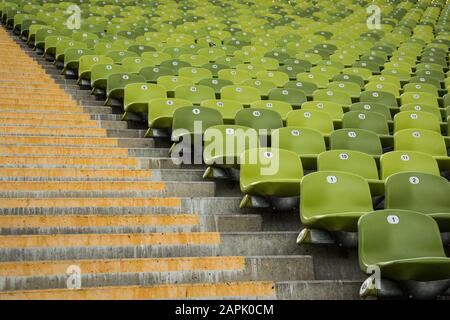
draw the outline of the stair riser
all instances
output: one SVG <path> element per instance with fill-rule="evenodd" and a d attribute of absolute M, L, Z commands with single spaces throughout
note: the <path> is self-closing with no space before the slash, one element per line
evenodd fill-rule
<path fill-rule="evenodd" d="M 312 258 L 306 257 L 257 257 L 246 258 L 244 269 L 228 270 L 188 270 L 184 271 L 137 273 L 121 273 L 99 274 L 82 275 L 81 280 L 81 286 L 85 288 L 89 287 L 147 285 L 164 284 L 189 283 L 209 283 L 243 281 L 274 281 L 312 280 L 314 276 L 312 270 Z M 59 276 L 37 277 L 0 277 L 0 291 L 25 290 L 57 288 L 67 288 L 68 275 L 57 275 Z"/>

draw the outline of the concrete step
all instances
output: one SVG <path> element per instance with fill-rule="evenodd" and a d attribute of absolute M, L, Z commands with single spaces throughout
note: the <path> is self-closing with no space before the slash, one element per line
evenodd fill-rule
<path fill-rule="evenodd" d="M 122 143 L 130 141 L 127 139 L 122 139 L 102 137 L 79 137 L 41 136 L 37 136 L 5 135 L 1 135 L 0 145 L 23 146 L 31 146 L 35 145 L 48 146 L 67 146 L 90 147 L 111 147 L 118 146 L 120 140 Z M 135 142 L 134 138 L 131 142 Z M 151 139 L 145 139 L 148 140 L 153 140 Z"/>
<path fill-rule="evenodd" d="M 0 277 L 0 291 L 56 289 L 66 289 L 68 276 L 65 272 L 72 266 L 78 266 L 81 271 L 81 283 L 83 288 L 114 286 L 141 286 L 186 283 L 206 283 L 252 281 L 279 281 L 314 280 L 312 257 L 308 256 L 288 256 L 236 257 L 200 257 L 151 259 L 91 260 L 28 262 L 0 263 L 0 274 L 7 276 Z"/>
<path fill-rule="evenodd" d="M 202 177 L 204 170 L 186 169 L 179 170 L 175 169 L 149 170 L 92 169 L 60 168 L 49 169 L 19 168 L 21 169 L 11 168 L 0 168 L 0 181 L 143 181 L 204 181 Z"/>
<path fill-rule="evenodd" d="M 121 215 L 36 215 L 32 216 L 28 215 L 0 216 L 0 220 L 2 223 L 0 230 L 0 235 L 43 235 L 66 234 L 111 234 L 134 233 L 156 233 L 179 232 L 198 232 L 202 231 L 215 232 L 254 232 L 261 231 L 262 227 L 262 220 L 260 216 L 256 215 L 238 215 L 240 214 L 226 215 L 168 214 L 159 215 L 143 214 L 138 215 L 126 214 Z"/>
<path fill-rule="evenodd" d="M 137 158 L 125 157 L 120 158 L 118 157 L 83 157 L 67 156 L 63 157 L 45 156 L 0 156 L 0 168 L 59 168 L 57 167 L 64 168 L 70 167 L 75 168 L 121 168 L 136 169 L 139 162 Z"/>
<path fill-rule="evenodd" d="M 114 287 L 94 288 L 83 288 L 78 290 L 64 289 L 42 290 L 19 291 L 13 292 L 0 292 L 0 299 L 5 300 L 21 300 L 25 299 L 38 300 L 86 300 L 90 299 L 103 300 L 122 299 L 120 300 L 157 299 L 219 299 L 228 298 L 251 299 L 275 299 L 275 285 L 271 282 L 227 282 L 225 283 L 197 284 L 178 284 L 147 286 Z"/>
<path fill-rule="evenodd" d="M 179 181 L 175 182 L 139 181 L 126 182 L 112 181 L 85 181 L 81 182 L 67 181 L 36 182 L 24 181 L 9 181 L 7 182 L 0 182 L 0 198 L 16 198 L 86 198 L 91 198 L 95 203 L 95 198 L 103 198 L 108 197 L 115 198 L 134 197 L 138 198 L 153 197 L 214 197 L 215 193 L 215 186 L 214 182 L 183 182 Z"/>
<path fill-rule="evenodd" d="M 305 281 L 300 281 L 280 282 L 276 283 L 276 293 L 277 299 L 286 300 L 359 300 L 359 290 L 362 284 L 362 281 L 343 280 L 345 281 L 337 280 L 309 280 Z"/>
<path fill-rule="evenodd" d="M 298 233 L 288 232 L 240 232 L 226 233 L 205 232 L 191 233 L 146 233 L 120 234 L 24 235 L 6 235 L 0 236 L 0 262 L 25 261 L 104 259 L 113 259 L 171 257 L 235 256 L 274 256 L 311 255 L 313 258 L 315 278 L 323 280 L 363 280 L 365 276 L 359 268 L 356 250 L 351 250 L 325 245 L 316 246 L 308 245 L 298 246 L 295 242 Z"/>
<path fill-rule="evenodd" d="M 73 127 L 82 129 L 87 128 L 102 128 L 111 127 L 120 129 L 121 128 L 126 128 L 126 123 L 122 124 L 118 122 L 118 125 L 113 125 L 109 122 L 105 124 L 92 120 L 78 120 L 40 119 L 28 119 L 18 118 L 14 119 L 10 118 L 0 118 L 0 126 L 7 126 L 46 127 Z"/>
<path fill-rule="evenodd" d="M 0 215 L 29 214 L 29 215 L 40 214 L 121 214 L 128 213 L 132 214 L 151 213 L 183 213 L 214 214 L 218 215 L 222 214 L 239 213 L 244 214 L 248 213 L 261 212 L 261 210 L 249 209 L 239 209 L 239 204 L 242 198 L 240 197 L 200 197 L 192 198 L 188 197 L 182 198 L 159 198 L 154 198 L 25 198 L 3 199 L 0 209 Z"/>
<path fill-rule="evenodd" d="M 99 128 L 85 128 L 53 126 L 34 126 L 30 125 L 26 126 L 15 126 L 11 125 L 9 126 L 0 126 L 0 135 L 20 135 L 24 136 L 29 135 L 49 136 L 86 137 L 106 137 L 107 129 Z M 131 132 L 123 132 L 124 136 L 136 137 L 140 137 L 138 133 L 133 131 Z M 114 130 L 113 133 L 117 136 L 121 135 L 123 130 Z"/>
<path fill-rule="evenodd" d="M 206 170 L 207 166 L 203 164 L 176 164 L 172 158 L 165 156 L 167 157 L 139 157 L 139 168 L 144 169 L 178 169 L 182 168 L 185 169 L 199 169 Z"/>

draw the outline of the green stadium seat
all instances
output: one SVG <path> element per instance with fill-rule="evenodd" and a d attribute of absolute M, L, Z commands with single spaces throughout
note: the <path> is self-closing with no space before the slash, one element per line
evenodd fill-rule
<path fill-rule="evenodd" d="M 327 89 L 318 89 L 320 90 L 316 90 L 313 94 L 313 97 L 314 101 L 323 101 L 332 102 L 342 106 L 347 106 L 351 104 L 352 103 L 350 95 L 345 92 L 341 90 Z"/>
<path fill-rule="evenodd" d="M 424 104 L 408 103 L 410 104 L 405 104 L 400 107 L 400 111 L 402 112 L 411 111 L 415 111 L 426 112 L 434 115 L 438 121 L 442 121 L 442 115 L 439 108 L 436 107 L 436 106 Z"/>
<path fill-rule="evenodd" d="M 306 110 L 317 110 L 328 113 L 334 121 L 335 120 L 341 120 L 343 116 L 343 110 L 341 105 L 337 103 L 328 101 L 308 101 L 304 103 L 303 103 L 301 107 L 301 109 Z"/>
<path fill-rule="evenodd" d="M 174 111 L 179 108 L 188 106 L 192 106 L 192 103 L 188 100 L 172 98 L 157 98 L 151 99 L 148 103 L 148 126 L 149 128 L 146 134 L 146 137 L 157 136 L 163 130 L 169 130 L 172 128 L 173 116 Z"/>
<path fill-rule="evenodd" d="M 221 89 L 227 86 L 233 85 L 233 82 L 229 80 L 213 78 L 204 78 L 206 79 L 201 79 L 198 83 L 199 85 L 211 87 L 214 91 L 216 96 L 219 96 L 220 94 Z"/>
<path fill-rule="evenodd" d="M 353 150 L 328 150 L 330 151 L 325 151 L 319 154 L 317 160 L 317 167 L 318 171 L 328 171 L 349 172 L 360 176 L 369 181 L 379 179 L 377 165 L 373 157 L 365 153 Z"/>
<path fill-rule="evenodd" d="M 284 88 L 288 89 L 292 88 L 297 89 L 303 91 L 306 96 L 312 96 L 313 92 L 317 90 L 319 88 L 318 87 L 315 83 L 306 81 L 288 81 L 284 86 Z"/>
<path fill-rule="evenodd" d="M 326 149 L 324 138 L 321 132 L 314 129 L 301 127 L 296 127 L 289 126 L 272 131 L 272 147 L 275 144 L 274 137 L 278 137 L 278 148 L 292 151 L 302 158 L 304 165 L 311 166 L 311 162 L 316 162 L 317 155 L 325 151 Z"/>
<path fill-rule="evenodd" d="M 292 112 L 292 106 L 288 103 L 283 101 L 271 100 L 259 100 L 261 101 L 256 101 L 250 104 L 250 108 L 266 109 L 275 111 L 279 113 L 284 121 L 286 120 L 287 115 L 291 110 Z"/>
<path fill-rule="evenodd" d="M 381 178 L 384 180 L 393 174 L 401 172 L 418 172 L 432 174 L 439 176 L 440 172 L 437 162 L 431 155 L 420 152 L 410 151 L 391 151 L 382 155 L 380 159 L 380 166 Z"/>
<path fill-rule="evenodd" d="M 174 95 L 176 99 L 177 98 L 183 99 L 191 101 L 193 105 L 198 105 L 204 100 L 215 99 L 215 94 L 214 89 L 208 86 L 198 85 L 182 85 L 176 87 Z"/>
<path fill-rule="evenodd" d="M 269 109 L 255 108 L 248 108 L 240 110 L 236 113 L 235 120 L 235 124 L 248 127 L 253 128 L 257 130 L 267 130 L 267 134 L 270 134 L 272 130 L 277 129 L 283 127 L 283 123 L 281 115 L 277 112 Z"/>
<path fill-rule="evenodd" d="M 190 67 L 183 67 L 178 70 L 178 75 L 184 77 L 193 79 L 196 83 L 197 83 L 203 79 L 212 78 L 213 76 L 212 72 L 209 70 L 204 68 Z"/>
<path fill-rule="evenodd" d="M 129 71 L 127 72 L 138 74 L 142 68 L 147 67 L 154 67 L 152 60 L 146 58 L 136 57 L 129 57 L 122 59 L 122 60 L 121 64 Z"/>
<path fill-rule="evenodd" d="M 281 87 L 286 83 L 289 81 L 289 77 L 286 73 L 279 71 L 261 71 L 256 74 L 256 78 L 260 80 L 263 80 L 270 81 L 276 84 L 276 86 Z"/>
<path fill-rule="evenodd" d="M 384 115 L 387 121 L 388 120 L 392 120 L 392 116 L 390 110 L 388 106 L 380 103 L 368 102 L 357 102 L 359 103 L 355 103 L 350 106 L 350 111 L 358 111 L 373 112 Z"/>
<path fill-rule="evenodd" d="M 328 86 L 329 80 L 328 76 L 322 75 L 324 74 L 316 74 L 303 72 L 298 74 L 297 75 L 297 82 L 306 82 L 315 84 L 318 88 L 325 88 Z"/>
<path fill-rule="evenodd" d="M 240 204 L 240 208 L 253 207 L 258 203 L 252 198 L 257 197 L 277 197 L 281 198 L 292 197 L 298 197 L 300 190 L 300 182 L 303 175 L 303 169 L 301 161 L 297 154 L 291 151 L 287 150 L 272 148 L 247 149 L 241 156 L 240 163 L 240 187 L 243 194 L 245 195 Z"/>
<path fill-rule="evenodd" d="M 202 178 L 229 178 L 240 179 L 232 169 L 239 169 L 240 165 L 240 157 L 245 150 L 250 149 L 258 148 L 258 134 L 256 130 L 244 126 L 230 125 L 218 125 L 209 127 L 205 130 L 203 139 L 204 139 L 203 157 L 204 163 L 208 166 Z"/>
<path fill-rule="evenodd" d="M 80 57 L 79 62 L 79 78 L 77 83 L 80 84 L 84 84 L 83 80 L 87 81 L 86 85 L 87 84 L 90 85 L 91 74 L 91 70 L 95 65 L 100 64 L 113 64 L 113 60 L 110 58 L 105 56 L 97 55 L 84 55 Z"/>
<path fill-rule="evenodd" d="M 361 89 L 364 87 L 364 79 L 360 76 L 353 74 L 337 74 L 339 75 L 335 75 L 332 79 L 332 82 L 339 82 L 337 83 L 344 82 L 348 82 L 357 84 Z"/>
<path fill-rule="evenodd" d="M 174 76 L 168 75 L 166 76 L 162 76 L 158 77 L 157 82 L 157 84 L 163 87 L 164 87 L 167 92 L 173 92 L 175 91 L 177 87 L 181 86 L 190 85 L 194 85 L 195 81 L 191 78 L 184 77 L 180 76 Z"/>
<path fill-rule="evenodd" d="M 379 269 L 380 279 L 375 280 L 377 275 L 370 276 L 363 284 L 359 294 L 364 298 L 370 296 L 395 297 L 397 293 L 406 297 L 419 298 L 434 298 L 447 289 L 448 285 L 433 286 L 433 282 L 428 286 L 424 286 L 424 282 L 450 278 L 450 259 L 446 257 L 437 224 L 432 218 L 418 212 L 403 210 L 392 209 L 370 212 L 361 217 L 358 223 L 358 240 L 359 246 L 358 250 L 359 262 L 361 270 L 367 273 L 372 273 L 375 266 Z M 385 279 L 389 281 L 385 288 L 382 283 Z M 373 282 L 382 280 L 377 285 Z"/>
<path fill-rule="evenodd" d="M 130 113 L 148 113 L 148 106 L 149 102 L 153 99 L 166 98 L 166 92 L 164 88 L 160 86 L 155 84 L 141 83 L 135 83 L 131 84 L 127 84 L 124 88 L 124 111 L 125 109 L 124 119 L 127 119 L 127 115 Z"/>
<path fill-rule="evenodd" d="M 195 106 L 186 106 L 175 109 L 173 114 L 172 131 L 171 140 L 174 142 L 178 142 L 183 139 L 188 135 L 191 136 L 199 134 L 203 134 L 206 129 L 212 126 L 224 124 L 220 112 L 215 109 Z M 199 132 L 196 125 L 199 121 L 202 124 Z M 190 143 L 194 143 L 193 139 Z"/>
<path fill-rule="evenodd" d="M 269 91 L 268 97 L 270 100 L 274 100 L 283 101 L 288 103 L 291 104 L 294 109 L 300 108 L 300 107 L 303 103 L 307 101 L 306 95 L 305 94 L 301 89 L 291 88 L 274 88 Z"/>
<path fill-rule="evenodd" d="M 385 186 L 385 207 L 388 209 L 398 209 L 411 210 L 424 213 L 434 218 L 438 224 L 441 232 L 450 232 L 450 199 L 448 196 L 450 192 L 450 182 L 443 177 L 432 174 L 417 172 L 402 172 L 391 175 L 386 179 Z"/>
<path fill-rule="evenodd" d="M 437 97 L 432 94 L 428 93 L 420 92 L 406 92 L 401 95 L 400 99 L 402 105 L 411 103 L 416 104 L 424 104 L 439 107 L 439 103 L 438 102 Z"/>
<path fill-rule="evenodd" d="M 210 100 L 203 100 L 200 104 L 200 106 L 204 107 L 208 107 L 216 109 L 222 114 L 223 119 L 226 124 L 234 123 L 234 120 L 237 112 L 243 109 L 243 105 L 240 103 L 236 101 L 232 100 L 220 100 L 212 99 Z"/>
<path fill-rule="evenodd" d="M 362 129 L 339 129 L 331 133 L 329 138 L 331 150 L 353 150 L 363 152 L 373 156 L 378 156 L 382 154 L 383 150 L 380 139 L 376 133 Z"/>
<path fill-rule="evenodd" d="M 357 229 L 358 219 L 366 213 L 373 211 L 372 200 L 368 182 L 362 177 L 352 173 L 337 171 L 319 171 L 306 175 L 301 182 L 300 218 L 305 227 L 300 234 L 296 243 L 306 243 L 310 242 L 311 228 L 329 231 L 338 231 L 355 232 Z"/>
<path fill-rule="evenodd" d="M 428 93 L 433 95 L 437 97 L 439 96 L 438 90 L 434 85 L 425 83 L 407 83 L 403 88 L 405 93 L 406 92 L 413 92 Z"/>
<path fill-rule="evenodd" d="M 124 67 L 114 64 L 97 64 L 92 67 L 91 72 L 91 83 L 92 91 L 95 95 L 98 92 L 105 92 L 106 88 L 108 76 L 115 74 L 121 73 L 125 73 L 128 71 Z"/>
<path fill-rule="evenodd" d="M 386 82 L 382 83 L 376 82 L 369 82 L 365 87 L 365 91 L 374 91 L 385 92 L 393 94 L 396 98 L 400 96 L 399 91 L 399 89 L 395 84 Z"/>
<path fill-rule="evenodd" d="M 253 102 L 261 100 L 260 94 L 258 89 L 247 86 L 233 85 L 231 86 L 227 86 L 222 88 L 220 92 L 221 99 L 234 100 L 239 102 L 245 105 L 249 105 Z"/>
<path fill-rule="evenodd" d="M 146 81 L 142 76 L 134 74 L 124 73 L 120 73 L 114 74 L 108 76 L 107 80 L 106 93 L 107 98 L 104 105 L 110 105 L 114 100 L 118 100 L 121 106 L 123 101 L 124 95 L 124 89 L 126 85 L 134 83 L 141 83 Z"/>
<path fill-rule="evenodd" d="M 246 86 L 253 87 L 259 90 L 260 95 L 263 96 L 267 96 L 269 95 L 269 91 L 277 87 L 276 84 L 271 81 L 266 80 L 254 79 L 250 79 L 245 81 L 242 83 L 242 86 Z"/>
<path fill-rule="evenodd" d="M 341 91 L 350 96 L 351 100 L 354 99 L 359 98 L 359 97 L 361 93 L 361 89 L 359 85 L 353 82 L 345 81 L 333 81 L 328 85 L 327 90 L 337 91 Z M 343 100 L 346 99 L 345 95 L 344 97 L 343 95 Z"/>
<path fill-rule="evenodd" d="M 232 81 L 235 84 L 242 84 L 243 82 L 252 78 L 251 74 L 248 71 L 231 69 L 223 69 L 218 71 L 218 78 Z"/>
<path fill-rule="evenodd" d="M 439 133 L 441 132 L 439 120 L 432 114 L 428 112 L 420 111 L 403 111 L 396 114 L 394 118 L 394 133 L 404 129 L 424 129 L 434 131 Z"/>
<path fill-rule="evenodd" d="M 438 133 L 434 131 L 427 130 L 421 129 L 406 129 L 398 131 L 394 134 L 394 151 L 402 151 L 400 150 L 408 151 L 417 151 L 425 153 L 433 156 L 438 158 L 441 157 L 447 158 L 447 148 L 443 137 Z"/>
<path fill-rule="evenodd" d="M 157 83 L 159 77 L 166 76 L 174 76 L 174 73 L 172 69 L 162 67 L 150 66 L 146 66 L 148 67 L 144 67 L 139 70 L 139 74 L 143 76 L 146 80 L 147 82 L 156 83 Z"/>
<path fill-rule="evenodd" d="M 362 91 L 360 98 L 360 102 L 367 102 L 380 103 L 386 105 L 390 107 L 396 107 L 398 106 L 397 101 L 395 96 L 391 93 L 380 91 L 364 91 L 363 93 Z"/>
<path fill-rule="evenodd" d="M 334 130 L 333 121 L 332 117 L 328 113 L 321 111 L 311 109 L 313 110 L 294 110 L 290 112 L 287 116 L 286 125 L 289 126 L 314 129 L 320 132 L 324 135 L 329 135 Z"/>
<path fill-rule="evenodd" d="M 92 55 L 94 54 L 93 50 L 89 49 L 78 48 L 75 48 L 71 49 L 67 49 L 64 54 L 64 64 L 63 69 L 60 73 L 67 76 L 78 76 L 79 63 L 79 59 L 83 56 L 86 55 Z"/>
<path fill-rule="evenodd" d="M 342 119 L 342 128 L 351 128 L 362 129 L 374 132 L 380 135 L 389 135 L 389 129 L 385 115 L 376 112 L 359 110 L 360 111 L 352 111 L 345 113 Z"/>

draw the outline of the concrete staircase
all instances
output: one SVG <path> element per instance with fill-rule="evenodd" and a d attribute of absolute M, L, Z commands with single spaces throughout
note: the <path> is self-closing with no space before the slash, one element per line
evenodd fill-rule
<path fill-rule="evenodd" d="M 238 186 L 202 180 L 203 166 L 175 166 L 169 156 L 167 142 L 143 138 L 146 129 L 140 124 L 120 121 L 121 110 L 105 106 L 86 90 L 80 90 L 73 80 L 65 79 L 51 62 L 46 61 L 5 30 L 0 27 L 0 299 L 179 299 L 229 298 L 242 299 L 358 299 L 358 290 L 364 276 L 358 268 L 356 251 L 329 246 L 296 246 L 295 239 L 301 227 L 297 213 L 269 212 L 239 209 L 240 193 Z M 67 284 L 75 267 L 80 272 L 81 289 L 70 289 Z"/>

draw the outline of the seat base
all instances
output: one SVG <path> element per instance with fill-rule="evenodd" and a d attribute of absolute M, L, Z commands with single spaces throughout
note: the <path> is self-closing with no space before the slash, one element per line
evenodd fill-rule
<path fill-rule="evenodd" d="M 241 199 L 240 208 L 271 208 L 277 211 L 287 211 L 296 210 L 299 205 L 299 196 L 289 197 L 265 197 L 250 195 L 246 194 L 242 200 Z"/>
<path fill-rule="evenodd" d="M 299 234 L 297 238 L 297 245 L 308 244 L 336 244 L 339 246 L 347 248 L 356 248 L 358 241 L 357 233 L 353 232 L 345 232 L 337 231 L 331 232 L 323 230 L 307 228 L 304 228 Z"/>
<path fill-rule="evenodd" d="M 375 297 L 381 299 L 397 299 L 401 298 L 408 299 L 434 299 L 438 296 L 450 296 L 450 280 L 442 280 L 425 282 L 413 281 L 394 281 L 382 278 L 377 280 L 377 275 L 374 273 L 365 280 L 361 286 L 359 294 L 361 298 Z"/>

